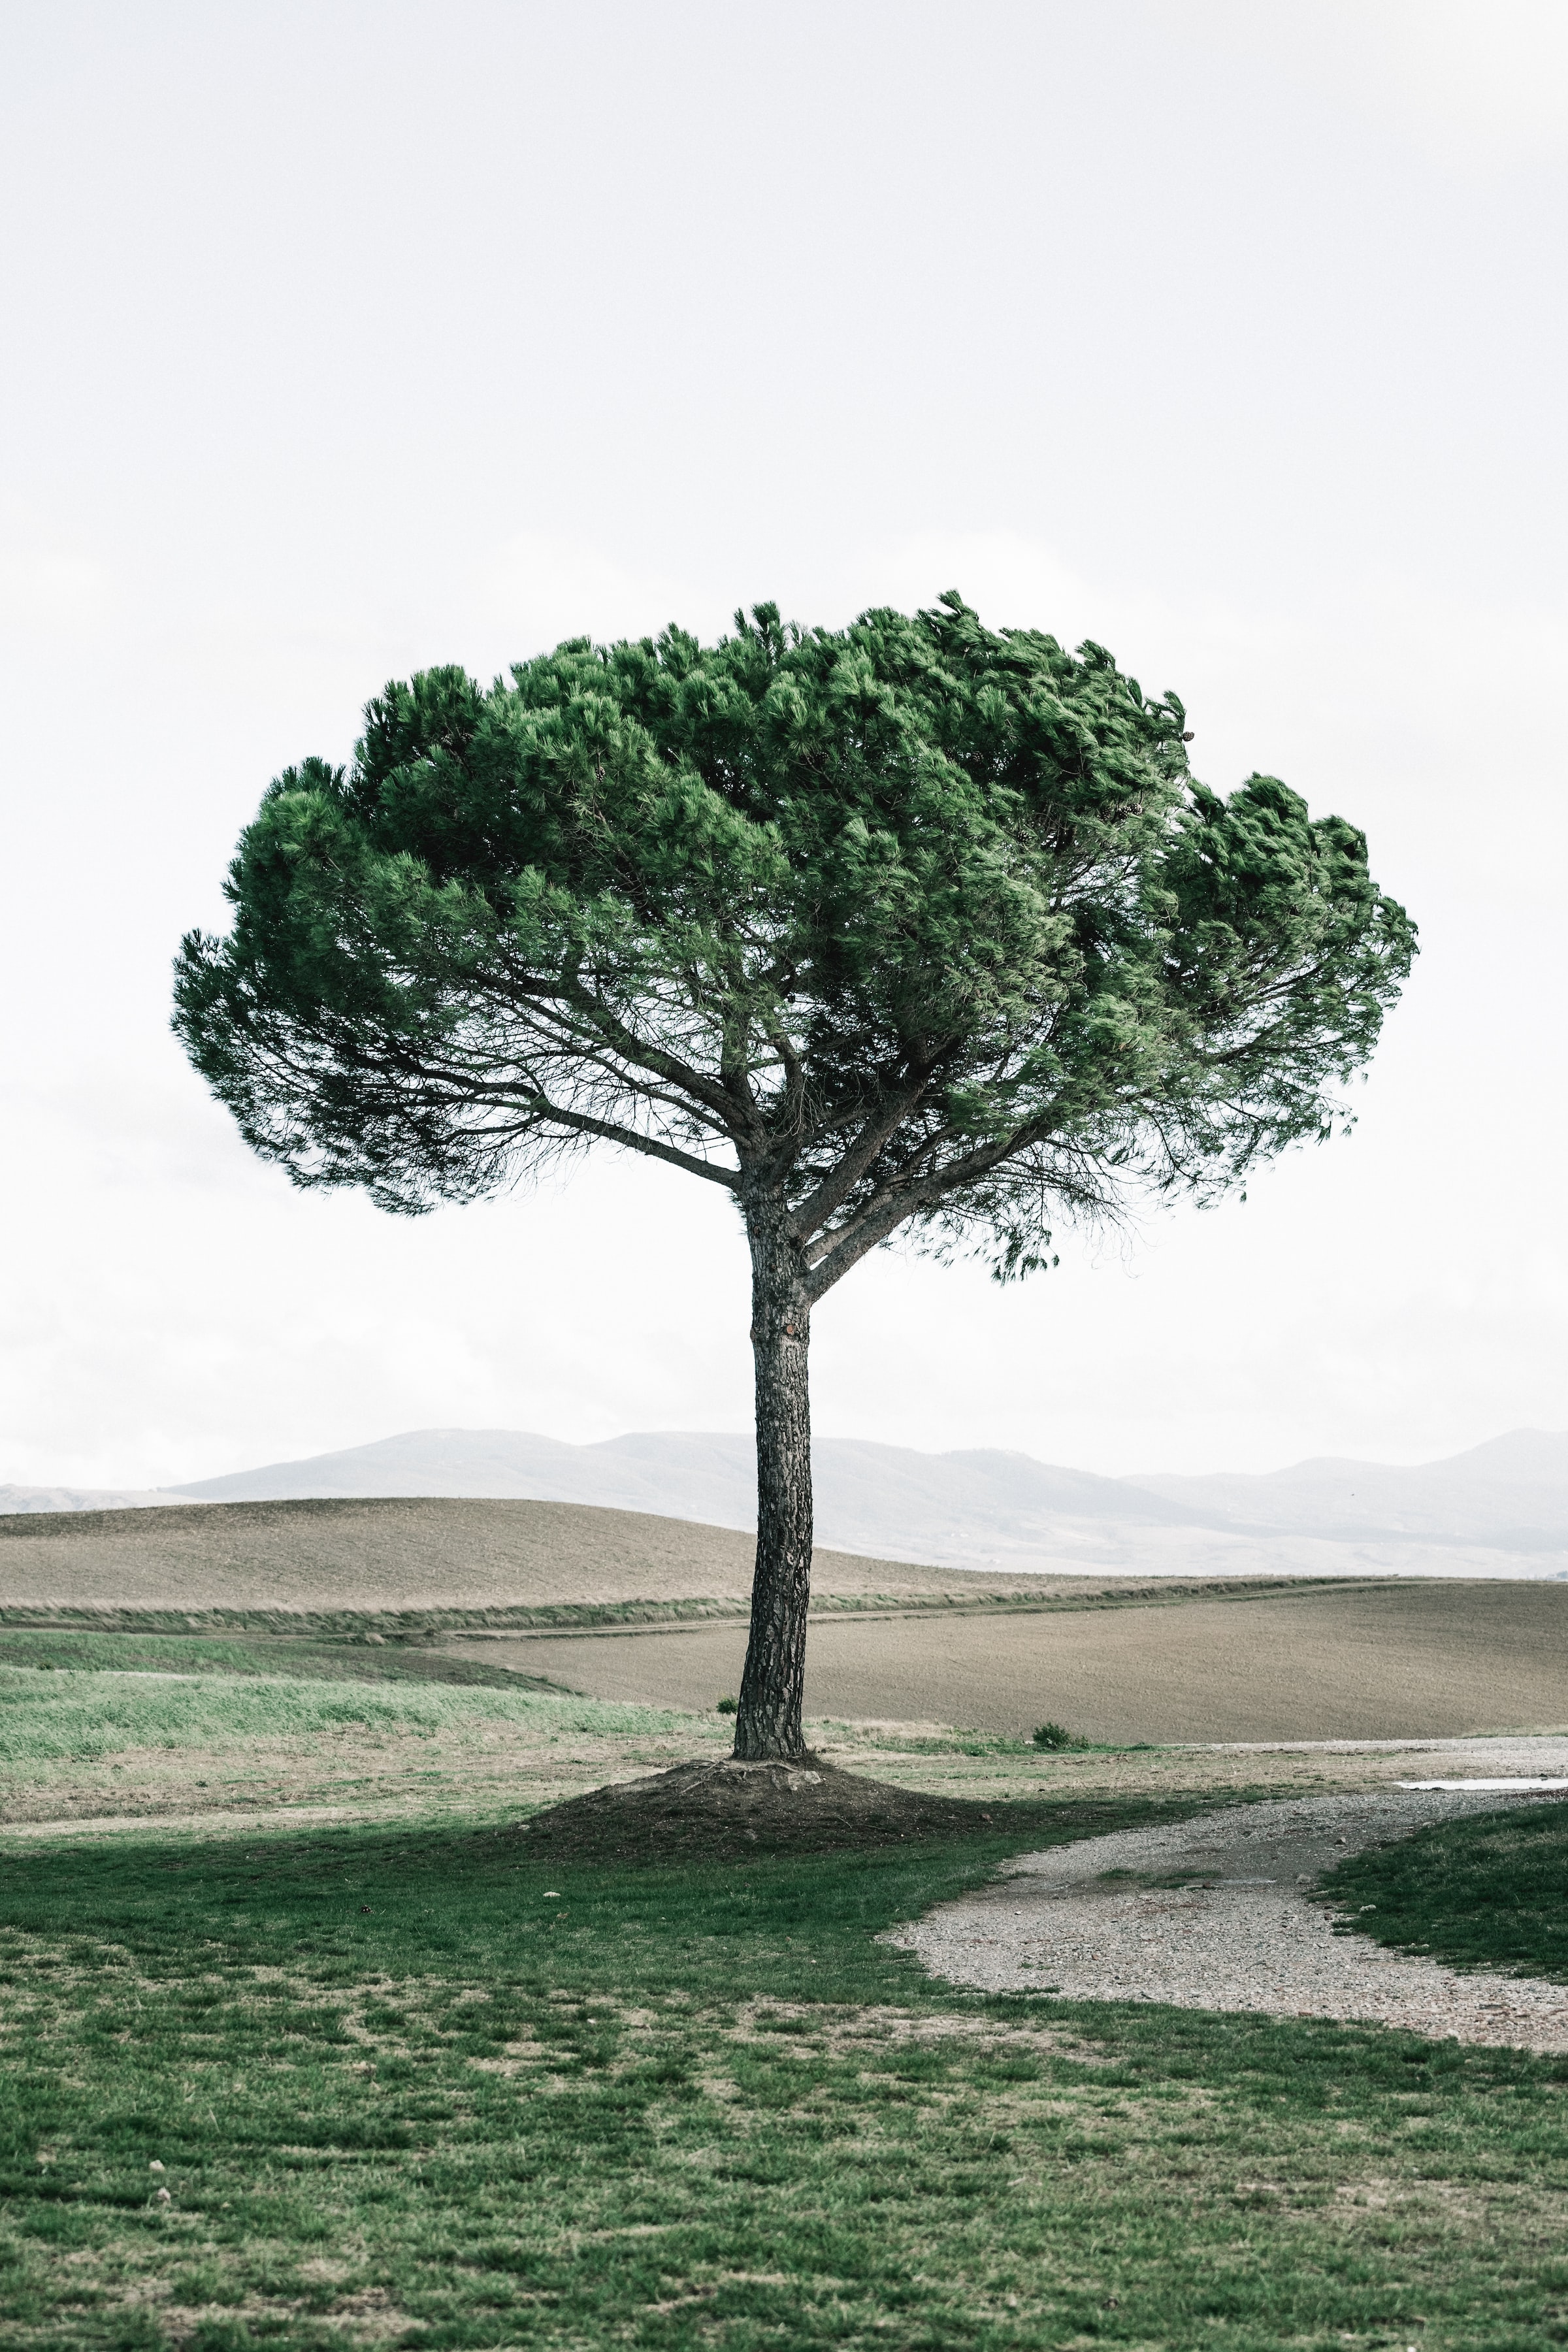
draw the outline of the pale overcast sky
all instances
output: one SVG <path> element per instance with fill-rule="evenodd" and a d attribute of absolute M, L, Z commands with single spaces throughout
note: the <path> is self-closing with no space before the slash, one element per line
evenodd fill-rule
<path fill-rule="evenodd" d="M 1426 951 L 1362 1094 L 1359 1132 L 1254 1181 L 1247 1204 L 1160 1217 L 1123 1251 L 1064 1246 L 1062 1271 L 1018 1290 L 889 1255 L 854 1274 L 815 1318 L 818 1429 L 925 1447 L 1001 1444 L 1097 1470 L 1264 1468 L 1319 1451 L 1426 1459 L 1521 1424 L 1568 1424 L 1568 1277 L 1564 1259 L 1564 283 L 1568 8 L 1498 0 L 1082 0 L 550 6 L 479 0 L 12 4 L 4 33 L 0 610 L 5 630 L 4 1282 L 0 1298 L 0 1480 L 164 1483 L 432 1424 L 518 1426 L 579 1440 L 640 1427 L 745 1428 L 751 1416 L 745 1255 L 729 1205 L 678 1174 L 595 1159 L 549 1190 L 408 1223 L 348 1196 L 300 1195 L 248 1156 L 167 1034 L 168 962 L 184 927 L 221 922 L 223 866 L 271 773 L 308 751 L 346 757 L 363 700 L 392 673 L 458 659 L 483 676 L 566 635 L 721 628 L 735 604 L 770 596 L 809 623 L 960 587 L 988 620 L 1102 638 L 1148 687 L 1186 698 L 1197 772 L 1224 790 L 1259 766 L 1367 827 L 1375 873 L 1417 916 Z"/>

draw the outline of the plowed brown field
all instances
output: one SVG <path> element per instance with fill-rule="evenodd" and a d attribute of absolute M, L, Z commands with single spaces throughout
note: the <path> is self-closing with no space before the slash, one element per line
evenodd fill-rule
<path fill-rule="evenodd" d="M 742 1532 L 645 1514 L 542 1501 L 375 1498 L 229 1504 L 0 1517 L 0 1606 L 65 1604 L 153 1609 L 431 1610 L 545 1603 L 728 1597 L 742 1602 L 751 1585 L 753 1538 Z M 965 1573 L 822 1550 L 816 1554 L 817 1589 L 832 1592 L 938 1591 L 963 1584 Z M 1109 1581 L 986 1573 L 986 1587 L 1028 1592 Z"/>
<path fill-rule="evenodd" d="M 810 1717 L 934 1722 L 1025 1736 L 1043 1720 L 1056 1720 L 1095 1740 L 1247 1740 L 1449 1737 L 1507 1729 L 1553 1729 L 1568 1725 L 1568 1586 L 1539 1581 L 1463 1583 L 1433 1581 L 1379 1588 L 1289 1589 L 1277 1596 L 1032 1614 L 816 1620 L 809 1634 L 805 1706 Z M 504 1640 L 454 1646 L 600 1696 L 702 1708 L 738 1688 L 745 1628 L 738 1624 L 639 1633 Z"/>

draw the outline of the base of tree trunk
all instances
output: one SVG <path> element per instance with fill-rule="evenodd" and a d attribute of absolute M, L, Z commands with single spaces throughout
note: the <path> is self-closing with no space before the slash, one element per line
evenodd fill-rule
<path fill-rule="evenodd" d="M 521 1825 L 518 1834 L 542 1856 L 646 1863 L 668 1859 L 742 1859 L 770 1853 L 810 1853 L 883 1847 L 934 1837 L 987 1833 L 1000 1817 L 975 1802 L 929 1796 L 840 1770 L 808 1752 L 798 1763 L 704 1761 L 589 1792 L 550 1808 Z"/>

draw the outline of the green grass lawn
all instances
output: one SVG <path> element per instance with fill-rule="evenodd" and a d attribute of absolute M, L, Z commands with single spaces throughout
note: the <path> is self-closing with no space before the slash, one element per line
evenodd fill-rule
<path fill-rule="evenodd" d="M 1368 1850 L 1347 1861 L 1321 1883 L 1325 1895 L 1354 1919 L 1355 1928 L 1384 1943 L 1466 1968 L 1494 1967 L 1568 1983 L 1568 1802 L 1557 1801 L 1442 1823 L 1398 1844 Z"/>
<path fill-rule="evenodd" d="M 720 1866 L 610 1871 L 536 1861 L 505 1831 L 372 1828 L 181 1840 L 142 1832 L 11 1847 L 0 1880 L 5 2055 L 0 2340 L 18 2352 L 174 2346 L 216 2352 L 248 2346 L 759 2347 L 1419 2347 L 1428 2352 L 1526 2352 L 1568 2343 L 1568 2064 L 1364 2029 L 953 1992 L 874 1937 L 1017 1849 L 1151 1817 L 1151 1804 L 1095 1802 L 1033 1810 L 980 1844 Z"/>

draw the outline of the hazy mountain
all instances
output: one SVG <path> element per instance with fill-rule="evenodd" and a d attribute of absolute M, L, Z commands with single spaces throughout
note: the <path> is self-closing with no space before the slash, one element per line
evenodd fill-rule
<path fill-rule="evenodd" d="M 1480 1576 L 1568 1575 L 1568 1433 L 1519 1431 L 1444 1461 L 1410 1467 L 1320 1458 L 1265 1475 L 1097 1476 L 997 1449 L 933 1454 L 866 1442 L 824 1439 L 815 1447 L 818 1539 L 842 1550 L 952 1567 L 1140 1574 L 1409 1573 Z M 741 1529 L 754 1525 L 753 1454 L 750 1435 L 643 1432 L 585 1446 L 510 1431 L 423 1430 L 335 1453 L 197 1482 L 165 1492 L 0 1486 L 0 1511 L 71 1511 L 173 1503 L 367 1496 L 513 1497 L 594 1505 Z"/>
<path fill-rule="evenodd" d="M 1447 1459 L 1409 1468 L 1319 1457 L 1268 1475 L 1145 1475 L 1128 1482 L 1147 1493 L 1185 1506 L 1208 1522 L 1352 1540 L 1372 1536 L 1414 1536 L 1442 1542 L 1480 1542 L 1522 1551 L 1559 1549 L 1568 1543 L 1568 1433 L 1520 1430 Z"/>
<path fill-rule="evenodd" d="M 1409 1469 L 1324 1459 L 1262 1475 L 1099 1477 L 995 1449 L 934 1454 L 863 1442 L 823 1440 L 815 1446 L 818 1539 L 843 1549 L 945 1565 L 1187 1574 L 1285 1573 L 1568 1574 L 1568 1435 L 1521 1431 L 1449 1460 Z M 199 1502 L 357 1495 L 512 1496 L 606 1506 L 742 1528 L 754 1525 L 753 1456 L 749 1435 L 647 1432 L 581 1447 L 516 1431 L 433 1430 L 410 1433 L 368 1445 L 193 1484 L 170 1492 Z"/>
<path fill-rule="evenodd" d="M 167 1506 L 173 1497 L 167 1493 L 154 1490 L 94 1489 L 66 1486 L 47 1486 L 0 1484 L 0 1515 L 42 1512 L 83 1511 Z"/>
<path fill-rule="evenodd" d="M 190 1484 L 171 1492 L 209 1501 L 279 1499 L 305 1496 L 450 1495 L 531 1497 L 647 1510 L 737 1528 L 755 1525 L 755 1455 L 750 1434 L 638 1433 L 588 1445 L 573 1445 L 521 1432 L 435 1430 L 411 1433 L 353 1449 Z M 859 1441 L 818 1440 L 813 1450 L 818 1516 L 870 1532 L 892 1517 L 977 1528 L 984 1524 L 1011 1527 L 1020 1517 L 1087 1516 L 1174 1525 L 1207 1525 L 1213 1513 L 1115 1480 L 1047 1465 L 1022 1454 L 991 1450 L 934 1454 Z"/>

